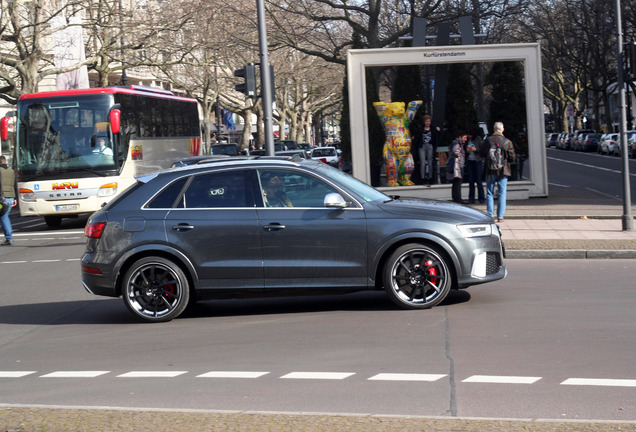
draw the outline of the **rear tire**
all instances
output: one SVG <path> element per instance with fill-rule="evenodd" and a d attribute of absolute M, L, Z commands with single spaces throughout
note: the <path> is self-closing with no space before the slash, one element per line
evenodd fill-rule
<path fill-rule="evenodd" d="M 452 278 L 450 267 L 445 256 L 432 247 L 420 244 L 406 244 L 395 250 L 389 258 L 385 266 L 383 277 L 384 286 L 387 294 L 395 304 L 405 309 L 425 309 L 433 307 L 443 301 L 448 294 L 452 285 Z"/>
<path fill-rule="evenodd" d="M 177 264 L 167 259 L 159 257 L 146 257 L 135 262 L 126 273 L 123 280 L 122 297 L 127 308 L 140 319 L 150 322 L 166 322 L 178 317 L 188 306 L 190 295 L 188 279 Z"/>

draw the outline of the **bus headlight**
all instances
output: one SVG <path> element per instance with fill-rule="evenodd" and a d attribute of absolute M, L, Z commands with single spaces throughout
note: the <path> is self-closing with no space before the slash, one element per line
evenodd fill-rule
<path fill-rule="evenodd" d="M 34 192 L 32 190 L 28 189 L 20 188 L 19 191 L 20 200 L 24 202 L 34 202 L 36 201 Z"/>
<path fill-rule="evenodd" d="M 112 183 L 105 184 L 101 186 L 100 187 L 98 191 L 98 197 L 109 197 L 115 195 L 117 192 L 117 188 L 118 184 L 116 182 Z"/>

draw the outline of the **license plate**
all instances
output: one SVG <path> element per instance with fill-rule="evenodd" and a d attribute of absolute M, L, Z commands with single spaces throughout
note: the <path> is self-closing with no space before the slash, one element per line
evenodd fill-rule
<path fill-rule="evenodd" d="M 71 211 L 78 210 L 78 205 L 76 204 L 70 204 L 66 205 L 57 205 L 56 207 L 56 211 L 60 212 L 61 211 Z"/>

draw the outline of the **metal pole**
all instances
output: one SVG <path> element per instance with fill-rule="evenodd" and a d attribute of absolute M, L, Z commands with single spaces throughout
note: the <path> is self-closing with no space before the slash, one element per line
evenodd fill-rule
<path fill-rule="evenodd" d="M 623 56 L 622 24 L 620 0 L 615 1 L 616 8 L 617 48 L 617 60 L 619 100 L 619 107 L 620 121 L 619 125 L 621 152 L 622 169 L 623 179 L 623 203 L 622 230 L 633 230 L 633 217 L 631 213 L 631 196 L 629 178 L 628 151 L 627 147 L 626 126 L 626 114 L 625 110 L 626 106 L 624 73 Z"/>
<path fill-rule="evenodd" d="M 273 135 L 273 102 L 270 73 L 268 54 L 268 49 L 266 25 L 264 0 L 257 0 L 258 34 L 259 32 L 259 46 L 260 66 L 261 86 L 265 141 L 266 154 L 271 156 L 275 154 Z"/>
<path fill-rule="evenodd" d="M 121 74 L 121 82 L 123 86 L 127 86 L 127 77 L 126 68 L 124 62 L 124 36 L 123 21 L 123 17 L 122 0 L 119 0 L 118 4 L 119 12 L 120 27 L 121 35 L 120 41 L 121 47 L 120 46 L 121 52 L 122 71 Z"/>

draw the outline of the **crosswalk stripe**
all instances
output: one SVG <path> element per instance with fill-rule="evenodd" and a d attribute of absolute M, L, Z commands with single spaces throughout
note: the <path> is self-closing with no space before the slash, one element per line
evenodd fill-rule
<path fill-rule="evenodd" d="M 536 382 L 542 378 L 540 377 L 512 376 L 496 376 L 478 375 L 474 375 L 464 380 L 461 382 L 468 383 L 485 383 L 508 384 L 532 384 Z"/>
<path fill-rule="evenodd" d="M 624 387 L 636 387 L 636 380 L 632 379 L 596 379 L 574 378 L 569 378 L 561 383 L 561 385 L 589 386 L 601 386 Z"/>
<path fill-rule="evenodd" d="M 258 372 L 236 371 L 212 371 L 196 376 L 199 378 L 258 378 L 270 373 L 268 372 Z"/>
<path fill-rule="evenodd" d="M 392 381 L 418 381 L 433 382 L 447 376 L 446 374 L 421 374 L 399 373 L 381 373 L 376 375 L 369 378 L 369 380 Z"/>
<path fill-rule="evenodd" d="M 43 378 L 91 378 L 106 374 L 111 371 L 58 371 L 47 374 L 40 376 Z"/>
<path fill-rule="evenodd" d="M 339 380 L 347 378 L 355 374 L 356 373 L 345 373 L 323 372 L 293 372 L 280 377 L 286 379 L 314 379 L 335 380 Z"/>
<path fill-rule="evenodd" d="M 0 371 L 0 378 L 18 378 L 26 376 L 32 374 L 36 373 L 36 371 Z"/>
<path fill-rule="evenodd" d="M 154 378 L 167 377 L 169 378 L 178 376 L 187 373 L 187 371 L 134 371 L 126 373 L 116 376 L 122 378 Z"/>

